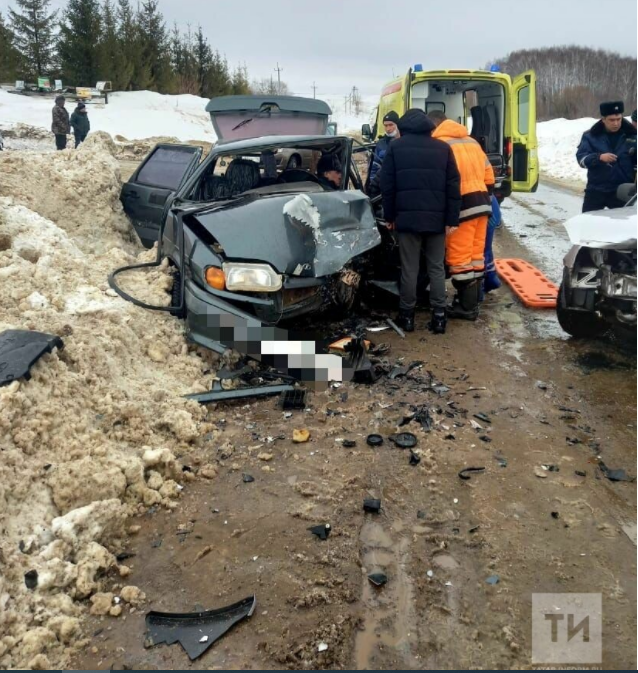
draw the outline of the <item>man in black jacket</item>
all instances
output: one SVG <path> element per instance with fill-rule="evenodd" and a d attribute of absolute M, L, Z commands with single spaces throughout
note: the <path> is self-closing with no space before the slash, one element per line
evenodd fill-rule
<path fill-rule="evenodd" d="M 398 124 L 401 136 L 390 144 L 381 169 L 381 185 L 384 213 L 389 228 L 397 231 L 401 262 L 400 307 L 397 323 L 407 332 L 413 332 L 421 247 L 424 251 L 430 283 L 430 302 L 432 309 L 432 317 L 429 327 L 435 333 L 445 333 L 446 322 L 445 266 L 444 268 L 446 225 L 452 229 L 458 225 L 461 202 L 459 173 L 449 144 L 431 137 L 435 125 L 421 109 L 410 109 L 400 120 Z"/>

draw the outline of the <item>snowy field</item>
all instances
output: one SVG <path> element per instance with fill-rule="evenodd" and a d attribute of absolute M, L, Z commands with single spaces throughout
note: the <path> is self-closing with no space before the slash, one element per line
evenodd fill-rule
<path fill-rule="evenodd" d="M 117 135 L 130 140 L 161 136 L 174 137 L 182 141 L 199 140 L 214 142 L 216 138 L 208 115 L 205 111 L 207 100 L 193 95 L 170 96 L 147 91 L 114 93 L 109 96 L 109 104 L 93 103 L 88 105 L 92 129 L 105 131 L 118 140 Z M 542 172 L 550 178 L 584 183 L 586 174 L 578 165 L 575 158 L 575 152 L 582 133 L 591 127 L 596 120 L 591 118 L 574 120 L 559 119 L 538 123 L 539 158 Z M 15 95 L 0 89 L 0 129 L 10 127 L 18 123 L 49 129 L 53 101 L 49 99 Z M 340 132 L 360 130 L 361 125 L 368 122 L 377 100 L 377 96 L 367 96 L 362 99 L 361 112 L 358 116 L 344 104 L 343 98 L 326 98 L 333 111 L 332 120 L 337 122 Z M 74 106 L 71 102 L 68 106 L 72 111 Z"/>

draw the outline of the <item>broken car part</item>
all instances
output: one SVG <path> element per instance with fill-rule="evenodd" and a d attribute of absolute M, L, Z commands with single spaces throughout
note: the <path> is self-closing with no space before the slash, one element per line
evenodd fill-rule
<path fill-rule="evenodd" d="M 194 400 L 202 404 L 214 402 L 255 397 L 262 397 L 281 394 L 279 393 L 290 392 L 296 390 L 293 386 L 288 384 L 259 386 L 225 390 L 221 386 L 216 380 L 210 392 L 185 395 L 185 398 Z"/>
<path fill-rule="evenodd" d="M 179 641 L 191 660 L 198 658 L 217 640 L 240 621 L 252 615 L 256 605 L 256 599 L 254 595 L 223 608 L 207 611 L 191 613 L 168 613 L 152 611 L 146 615 L 147 642 L 152 646 L 164 643 L 171 645 Z"/>
<path fill-rule="evenodd" d="M 364 499 L 363 504 L 363 508 L 365 512 L 370 513 L 379 513 L 381 508 L 381 499 L 367 498 L 369 499 Z"/>
<path fill-rule="evenodd" d="M 308 529 L 312 534 L 316 536 L 321 540 L 327 540 L 331 532 L 331 528 L 330 524 L 319 525 L 313 526 Z"/>
<path fill-rule="evenodd" d="M 368 445 L 373 447 L 377 447 L 382 445 L 384 440 L 382 436 L 378 434 L 371 434 L 367 436 L 366 441 Z"/>
<path fill-rule="evenodd" d="M 405 333 L 402 329 L 397 326 L 395 322 L 388 318 L 386 321 L 389 326 L 402 338 L 406 337 Z"/>
<path fill-rule="evenodd" d="M 405 449 L 413 448 L 417 443 L 417 438 L 414 434 L 407 432 L 403 432 L 401 433 L 397 433 L 389 436 L 390 441 L 392 441 L 398 448 Z"/>
<path fill-rule="evenodd" d="M 280 407 L 284 410 L 294 410 L 305 409 L 306 405 L 306 389 L 295 389 L 293 390 L 288 390 L 282 393 L 280 399 Z"/>
<path fill-rule="evenodd" d="M 374 572 L 376 573 L 371 573 L 367 575 L 369 581 L 376 587 L 380 587 L 386 584 L 388 580 L 387 574 L 380 572 Z"/>
<path fill-rule="evenodd" d="M 347 358 L 344 365 L 344 369 L 352 371 L 352 375 L 347 377 L 358 383 L 365 383 L 370 384 L 376 382 L 377 376 L 374 366 L 368 358 L 366 343 L 362 337 L 352 338 L 344 347 L 344 352 L 348 354 Z"/>
<path fill-rule="evenodd" d="M 467 467 L 458 472 L 458 476 L 463 480 L 467 480 L 471 479 L 471 474 L 480 473 L 484 472 L 486 468 L 484 467 Z"/>
<path fill-rule="evenodd" d="M 30 368 L 46 353 L 51 353 L 54 348 L 63 349 L 63 340 L 58 336 L 45 333 L 27 330 L 6 330 L 0 334 L 0 386 L 7 385 L 13 381 L 21 378 L 30 379 Z"/>
<path fill-rule="evenodd" d="M 402 376 L 406 376 L 412 369 L 419 366 L 424 363 L 421 361 L 414 361 L 409 364 L 405 366 L 398 366 L 393 369 L 389 375 L 389 379 L 393 380 L 397 378 Z"/>

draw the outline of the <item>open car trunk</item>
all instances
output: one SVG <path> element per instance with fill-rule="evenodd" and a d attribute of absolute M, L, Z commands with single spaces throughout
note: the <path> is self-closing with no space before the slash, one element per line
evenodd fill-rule
<path fill-rule="evenodd" d="M 323 135 L 327 134 L 328 120 L 331 110 L 324 101 L 293 96 L 224 96 L 211 99 L 206 108 L 210 114 L 212 123 L 219 142 L 228 142 L 265 136 L 288 135 Z"/>

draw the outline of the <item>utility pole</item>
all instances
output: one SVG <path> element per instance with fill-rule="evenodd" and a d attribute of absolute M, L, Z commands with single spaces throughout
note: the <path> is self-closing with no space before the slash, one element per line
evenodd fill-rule
<path fill-rule="evenodd" d="M 313 81 L 312 87 L 313 91 L 313 98 L 317 99 L 316 98 L 316 92 L 317 86 L 316 88 L 316 83 Z"/>
<path fill-rule="evenodd" d="M 278 94 L 281 94 L 281 78 L 280 74 L 283 69 L 279 65 L 277 61 L 277 67 L 274 69 L 277 73 L 277 79 L 278 83 L 277 90 Z"/>

